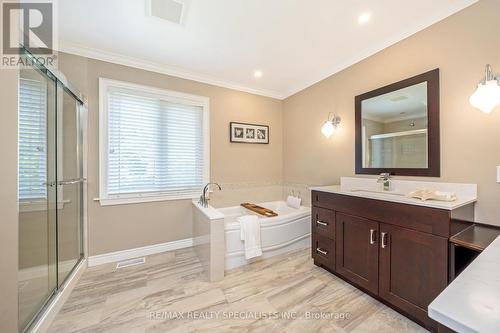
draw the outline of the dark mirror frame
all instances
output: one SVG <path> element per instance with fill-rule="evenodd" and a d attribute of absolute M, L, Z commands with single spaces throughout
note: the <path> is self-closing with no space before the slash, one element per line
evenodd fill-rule
<path fill-rule="evenodd" d="M 390 173 L 391 175 L 440 177 L 440 126 L 439 122 L 440 114 L 440 99 L 439 68 L 401 81 L 400 81 L 355 97 L 355 168 L 356 174 L 372 174 Z M 428 131 L 428 168 L 363 168 L 362 143 L 362 101 L 368 99 L 418 84 L 423 82 L 427 82 Z"/>

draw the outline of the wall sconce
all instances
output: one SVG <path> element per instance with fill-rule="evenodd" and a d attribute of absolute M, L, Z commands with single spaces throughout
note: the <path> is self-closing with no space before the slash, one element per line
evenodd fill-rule
<path fill-rule="evenodd" d="M 484 80 L 479 83 L 477 88 L 469 100 L 471 105 L 486 113 L 490 113 L 496 106 L 500 105 L 500 77 L 495 77 L 493 74 L 492 69 L 490 65 L 486 65 L 486 72 Z"/>
<path fill-rule="evenodd" d="M 341 118 L 333 113 L 329 113 L 328 118 L 328 119 L 324 124 L 321 130 L 321 131 L 326 138 L 329 138 L 336 130 L 341 121 Z"/>

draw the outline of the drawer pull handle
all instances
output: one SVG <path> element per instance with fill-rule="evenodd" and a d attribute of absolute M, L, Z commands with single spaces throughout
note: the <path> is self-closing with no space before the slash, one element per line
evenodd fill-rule
<path fill-rule="evenodd" d="M 324 255 L 328 255 L 328 252 L 324 250 L 322 250 L 322 249 L 318 247 L 316 250 L 317 252 Z"/>
<path fill-rule="evenodd" d="M 317 220 L 316 223 L 316 224 L 321 225 L 326 227 L 327 225 L 328 227 L 328 223 Z"/>
<path fill-rule="evenodd" d="M 371 245 L 375 244 L 376 240 L 376 231 L 374 229 L 370 229 L 370 243 Z"/>
<path fill-rule="evenodd" d="M 387 233 L 383 232 L 381 234 L 381 248 L 384 249 L 387 247 Z"/>

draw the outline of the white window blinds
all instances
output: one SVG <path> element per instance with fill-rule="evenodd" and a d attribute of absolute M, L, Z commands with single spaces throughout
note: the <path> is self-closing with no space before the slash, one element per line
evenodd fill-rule
<path fill-rule="evenodd" d="M 206 178 L 207 166 L 205 160 L 204 107 L 191 101 L 152 94 L 139 90 L 108 87 L 106 91 L 107 99 L 107 169 L 105 173 L 106 183 L 104 197 L 109 199 L 151 196 L 184 196 L 193 197 L 197 196 Z"/>
<path fill-rule="evenodd" d="M 46 127 L 47 121 L 46 117 L 47 113 L 47 90 L 45 82 L 21 78 L 19 82 L 19 130 L 18 134 L 19 138 L 19 166 L 19 200 L 35 200 L 46 199 L 47 195 L 46 183 L 47 175 L 47 163 L 46 152 L 47 132 Z"/>

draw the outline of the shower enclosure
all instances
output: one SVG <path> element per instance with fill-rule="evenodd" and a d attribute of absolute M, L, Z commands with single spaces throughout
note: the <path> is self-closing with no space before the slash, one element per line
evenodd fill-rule
<path fill-rule="evenodd" d="M 81 97 L 66 84 L 60 76 L 33 61 L 33 67 L 20 69 L 19 82 L 18 160 L 19 247 L 19 281 L 18 285 L 19 303 L 19 329 L 24 331 L 34 322 L 54 296 L 63 288 L 65 282 L 83 258 L 83 192 L 82 119 L 84 107 Z M 29 52 L 25 51 L 24 57 L 31 57 Z"/>

